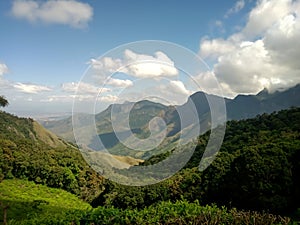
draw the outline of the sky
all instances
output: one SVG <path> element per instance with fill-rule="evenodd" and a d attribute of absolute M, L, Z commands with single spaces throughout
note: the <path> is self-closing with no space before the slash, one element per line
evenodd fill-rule
<path fill-rule="evenodd" d="M 74 102 L 78 111 L 89 112 L 91 108 L 101 111 L 110 104 L 126 101 L 136 101 L 146 98 L 168 104 L 183 104 L 188 96 L 197 90 L 232 98 L 239 94 L 255 94 L 265 88 L 271 91 L 286 89 L 299 83 L 300 57 L 300 0 L 229 0 L 225 1 L 213 0 L 207 1 L 190 0 L 186 1 L 156 0 L 152 1 L 128 0 L 124 1 L 68 0 L 13 0 L 0 2 L 0 95 L 4 95 L 11 104 L 5 110 L 21 116 L 29 116 L 33 117 L 67 113 L 72 111 Z M 158 40 L 155 42 L 148 42 L 143 40 Z M 200 57 L 195 62 L 193 57 Z"/>

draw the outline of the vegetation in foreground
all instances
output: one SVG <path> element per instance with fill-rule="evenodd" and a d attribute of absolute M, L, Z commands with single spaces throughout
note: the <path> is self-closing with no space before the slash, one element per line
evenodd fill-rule
<path fill-rule="evenodd" d="M 9 205 L 7 212 L 7 218 L 8 224 L 78 224 L 129 224 L 224 224 L 261 224 L 265 225 L 272 224 L 290 224 L 290 219 L 288 218 L 265 213 L 261 213 L 246 211 L 239 211 L 235 209 L 218 208 L 214 205 L 210 206 L 200 206 L 199 202 L 190 203 L 185 200 L 179 200 L 173 203 L 168 201 L 159 203 L 140 210 L 136 209 L 120 209 L 112 207 L 100 207 L 92 209 L 90 205 L 80 200 L 74 195 L 60 189 L 50 188 L 43 185 L 38 185 L 28 181 L 12 179 L 13 180 L 4 180 L 0 185 L 0 201 L 5 205 Z"/>
<path fill-rule="evenodd" d="M 8 180 L 5 180 L 0 183 L 0 201 L 3 206 L 8 206 L 7 212 L 7 221 L 11 224 L 16 224 L 20 223 L 29 224 L 36 223 L 33 221 L 41 220 L 47 218 L 55 221 L 55 218 L 60 218 L 60 220 L 65 221 L 71 220 L 73 216 L 69 213 L 76 212 L 83 212 L 91 208 L 91 206 L 74 195 L 66 191 L 60 189 L 52 188 L 32 182 L 18 179 L 12 179 Z M 1 222 L 3 220 L 3 212 L 0 213 Z"/>

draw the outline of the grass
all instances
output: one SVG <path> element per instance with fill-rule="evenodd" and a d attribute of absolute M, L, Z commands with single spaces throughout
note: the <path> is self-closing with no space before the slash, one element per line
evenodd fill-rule
<path fill-rule="evenodd" d="M 70 217 L 70 221 L 72 221 L 71 214 L 77 212 L 82 212 L 92 208 L 91 206 L 79 199 L 74 195 L 60 189 L 50 188 L 43 185 L 38 185 L 28 181 L 14 179 L 10 180 L 5 180 L 0 183 L 0 201 L 4 206 L 8 205 L 9 207 L 7 211 L 7 220 L 12 224 L 35 224 L 31 220 L 35 218 L 47 218 L 51 215 L 51 218 L 60 217 Z M 0 220 L 3 221 L 3 213 L 1 209 Z"/>

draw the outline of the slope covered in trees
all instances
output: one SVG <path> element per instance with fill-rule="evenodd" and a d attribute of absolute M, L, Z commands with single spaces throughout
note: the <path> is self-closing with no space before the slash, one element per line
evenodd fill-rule
<path fill-rule="evenodd" d="M 5 179 L 14 178 L 27 179 L 35 182 L 39 184 L 44 184 L 50 187 L 62 188 L 81 197 L 86 200 L 92 200 L 95 196 L 101 192 L 101 186 L 103 179 L 86 164 L 77 148 L 59 139 L 31 119 L 19 118 L 10 114 L 0 111 L 0 180 Z"/>
<path fill-rule="evenodd" d="M 108 182 L 103 193 L 93 201 L 94 206 L 99 205 L 108 205 L 123 208 L 142 208 L 156 202 L 169 200 L 174 201 L 181 198 L 191 201 L 197 200 L 202 204 L 216 203 L 220 206 L 235 207 L 252 210 L 267 211 L 278 213 L 292 213 L 300 207 L 300 176 L 300 135 L 299 131 L 300 125 L 300 108 L 294 108 L 269 115 L 264 114 L 253 119 L 228 122 L 225 138 L 220 151 L 213 163 L 204 172 L 199 172 L 197 168 L 205 148 L 208 139 L 209 133 L 200 136 L 198 146 L 191 159 L 184 169 L 172 177 L 158 184 L 144 187 L 128 187 Z M 163 154 L 149 159 L 144 164 L 156 163 L 164 159 L 167 155 Z"/>
<path fill-rule="evenodd" d="M 264 114 L 253 119 L 228 122 L 225 138 L 221 149 L 213 163 L 204 172 L 199 172 L 198 165 L 204 151 L 209 136 L 209 132 L 199 137 L 198 145 L 188 164 L 180 171 L 172 177 L 158 184 L 141 187 L 134 187 L 124 186 L 105 180 L 98 175 L 86 164 L 78 150 L 74 146 L 59 139 L 54 135 L 43 129 L 30 119 L 19 118 L 0 111 L 0 173 L 2 182 L 0 202 L 11 205 L 10 212 L 15 212 L 21 209 L 26 212 L 26 207 L 36 207 L 36 211 L 46 209 L 50 199 L 28 199 L 28 203 L 16 202 L 11 201 L 18 192 L 14 192 L 10 198 L 4 195 L 10 190 L 8 183 L 12 184 L 16 188 L 28 185 L 33 188 L 33 183 L 18 184 L 10 178 L 18 178 L 32 181 L 38 184 L 64 189 L 92 203 L 96 209 L 73 210 L 72 207 L 61 208 L 57 206 L 48 209 L 62 212 L 54 217 L 47 213 L 42 216 L 36 214 L 25 220 L 24 224 L 128 224 L 146 224 L 187 223 L 191 222 L 213 224 L 217 223 L 230 224 L 238 224 L 249 220 L 249 224 L 288 224 L 288 219 L 264 213 L 262 211 L 285 215 L 292 215 L 296 219 L 300 206 L 300 136 L 299 132 L 300 122 L 300 108 L 293 108 L 268 115 Z M 154 156 L 142 163 L 145 165 L 154 164 L 169 156 L 171 152 Z M 29 198 L 25 191 L 18 196 Z M 11 223 L 22 224 L 22 220 L 16 221 L 12 219 Z M 204 206 L 207 204 L 216 204 L 216 206 Z M 257 213 L 249 210 L 256 210 L 262 213 Z"/>

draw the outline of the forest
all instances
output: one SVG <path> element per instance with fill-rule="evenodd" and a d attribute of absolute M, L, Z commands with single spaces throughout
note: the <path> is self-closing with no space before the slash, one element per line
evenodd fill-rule
<path fill-rule="evenodd" d="M 55 142 L 51 141 L 52 136 L 42 138 L 31 119 L 20 118 L 4 112 L 0 112 L 0 197 L 2 212 L 0 219 L 9 224 L 296 224 L 300 219 L 300 111 L 299 107 L 268 114 L 262 114 L 252 119 L 227 121 L 226 133 L 221 149 L 213 163 L 203 172 L 199 172 L 198 165 L 208 140 L 209 132 L 199 137 L 197 148 L 186 166 L 172 177 L 154 185 L 136 187 L 132 186 L 124 186 L 105 179 L 95 172 L 86 164 L 76 146 L 61 140 Z M 168 157 L 171 153 L 168 152 L 151 157 L 140 165 L 148 165 L 157 163 Z M 4 221 L 4 210 L 7 214 Z M 53 201 L 58 196 L 63 196 Z"/>

